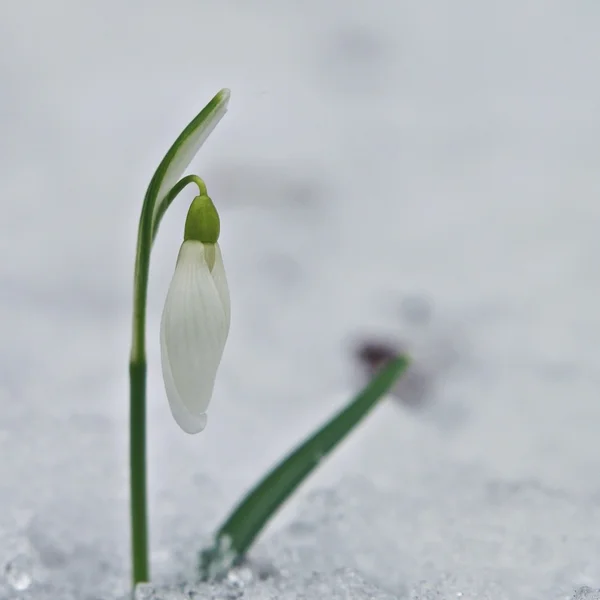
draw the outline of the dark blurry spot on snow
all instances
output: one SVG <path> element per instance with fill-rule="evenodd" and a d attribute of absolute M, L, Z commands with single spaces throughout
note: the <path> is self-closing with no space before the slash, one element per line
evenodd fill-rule
<path fill-rule="evenodd" d="M 402 317 L 408 322 L 418 325 L 426 325 L 431 321 L 433 310 L 433 308 L 429 300 L 421 296 L 415 295 L 411 295 L 403 298 L 400 304 L 400 309 Z"/>
<path fill-rule="evenodd" d="M 369 379 L 371 378 L 387 364 L 402 354 L 409 354 L 406 348 L 385 340 L 372 338 L 366 339 L 359 343 L 356 349 L 356 355 Z M 411 364 L 407 370 L 393 388 L 392 393 L 402 404 L 411 408 L 418 408 L 426 399 L 430 390 L 430 381 L 427 374 L 417 365 Z"/>
<path fill-rule="evenodd" d="M 261 257 L 257 262 L 257 268 L 265 275 L 266 279 L 278 284 L 285 286 L 286 290 L 298 283 L 302 278 L 303 272 L 300 264 L 293 256 L 282 254 L 268 254 Z"/>
<path fill-rule="evenodd" d="M 385 65 L 388 61 L 388 45 L 381 35 L 361 26 L 350 25 L 340 29 L 328 37 L 324 57 L 319 57 L 321 64 L 325 66 L 328 83 L 343 91 L 355 94 L 365 93 L 372 93 L 383 84 L 386 72 Z M 361 85 L 356 85 L 359 80 Z"/>
<path fill-rule="evenodd" d="M 227 200 L 228 206 L 246 208 L 295 209 L 314 209 L 322 206 L 324 194 L 323 187 L 314 165 L 290 168 L 289 163 L 283 163 L 279 166 L 273 163 L 249 165 L 228 163 L 226 167 L 217 168 L 213 172 L 211 180 L 220 197 Z M 305 177 L 307 173 L 311 174 L 310 178 Z"/>
<path fill-rule="evenodd" d="M 401 299 L 399 307 L 396 299 L 390 318 L 388 330 L 354 336 L 351 343 L 353 358 L 358 365 L 363 385 L 393 359 L 403 354 L 407 355 L 412 363 L 391 390 L 391 394 L 402 406 L 418 412 L 423 417 L 445 430 L 451 430 L 465 422 L 466 413 L 460 397 L 454 397 L 448 386 L 457 371 L 468 366 L 467 350 L 459 328 L 439 318 L 434 318 L 433 303 L 425 295 L 409 294 Z"/>

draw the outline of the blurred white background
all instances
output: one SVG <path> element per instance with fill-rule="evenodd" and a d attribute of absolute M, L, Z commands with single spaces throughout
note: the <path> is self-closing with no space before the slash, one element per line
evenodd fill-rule
<path fill-rule="evenodd" d="M 294 524 L 314 489 L 358 490 L 338 493 L 348 535 L 339 534 L 339 554 L 317 550 L 336 536 L 315 517 L 306 543 L 319 570 L 349 565 L 400 597 L 424 579 L 450 594 L 444 572 L 461 579 L 463 599 L 496 585 L 494 598 L 566 598 L 577 584 L 600 585 L 597 499 L 600 491 L 598 441 L 599 256 L 600 6 L 588 1 L 432 2 L 245 1 L 99 2 L 4 0 L 0 8 L 0 326 L 0 564 L 21 560 L 33 576 L 26 593 L 120 594 L 127 588 L 127 372 L 133 261 L 138 216 L 147 182 L 175 136 L 221 87 L 232 88 L 230 110 L 193 163 L 222 214 L 222 245 L 232 292 L 233 327 L 204 434 L 186 437 L 171 420 L 160 377 L 157 325 L 181 238 L 189 191 L 166 216 L 153 256 L 148 325 L 151 518 L 155 573 L 167 582 L 179 570 L 191 577 L 194 553 L 243 491 L 278 458 L 351 396 L 361 383 L 353 348 L 357 340 L 393 339 L 411 351 L 429 390 L 419 412 L 392 401 L 382 406 L 308 484 L 274 524 L 258 551 L 276 556 L 293 545 Z M 426 304 L 432 313 L 425 323 L 411 322 L 406 303 Z M 509 486 L 517 498 L 490 501 L 488 487 Z M 349 526 L 376 512 L 380 529 Z M 291 572 L 313 569 L 299 558 Z M 355 550 L 374 547 L 368 559 Z M 442 536 L 440 523 L 455 523 Z"/>

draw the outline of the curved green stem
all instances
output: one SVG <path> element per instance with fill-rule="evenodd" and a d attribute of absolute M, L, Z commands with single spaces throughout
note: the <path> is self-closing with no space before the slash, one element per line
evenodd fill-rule
<path fill-rule="evenodd" d="M 152 235 L 152 242 L 155 239 L 160 222 L 166 211 L 177 195 L 189 184 L 193 182 L 197 185 L 201 196 L 207 196 L 207 189 L 203 180 L 195 174 L 184 176 L 160 202 L 156 208 L 155 212 L 154 225 Z"/>
<path fill-rule="evenodd" d="M 191 182 L 197 183 L 201 194 L 206 194 L 206 187 L 202 179 L 195 175 L 188 175 L 180 180 L 159 203 L 155 211 L 156 196 L 146 195 L 139 222 L 137 248 L 134 279 L 134 300 L 132 342 L 129 367 L 130 383 L 130 487 L 132 572 L 133 584 L 149 581 L 150 575 L 148 553 L 148 534 L 146 466 L 146 364 L 145 339 L 146 307 L 151 249 L 161 220 L 173 200 Z"/>
<path fill-rule="evenodd" d="M 137 583 L 149 581 L 146 473 L 146 362 L 145 339 L 146 309 L 151 249 L 161 220 L 172 201 L 188 183 L 195 182 L 200 189 L 201 195 L 206 193 L 206 187 L 199 177 L 192 175 L 179 179 L 204 142 L 226 112 L 230 94 L 228 89 L 222 89 L 185 128 L 172 145 L 157 168 L 147 189 L 139 221 L 134 278 L 134 300 L 132 324 L 132 339 L 129 368 L 130 380 L 130 469 L 132 576 L 134 588 Z"/>
<path fill-rule="evenodd" d="M 148 553 L 148 533 L 146 475 L 146 369 L 145 336 L 146 305 L 150 256 L 152 241 L 152 215 L 154 207 L 151 196 L 146 194 L 139 222 L 134 278 L 134 296 L 132 341 L 129 367 L 130 385 L 130 499 L 131 525 L 132 578 L 134 588 L 137 583 L 149 581 L 150 577 Z"/>

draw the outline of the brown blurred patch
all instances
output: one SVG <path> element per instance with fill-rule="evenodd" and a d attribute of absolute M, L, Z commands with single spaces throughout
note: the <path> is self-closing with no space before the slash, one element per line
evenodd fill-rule
<path fill-rule="evenodd" d="M 383 367 L 401 354 L 411 355 L 408 349 L 401 344 L 394 343 L 389 341 L 373 338 L 361 341 L 356 345 L 355 356 L 362 368 L 366 379 L 370 379 Z M 421 408 L 431 396 L 433 385 L 433 379 L 417 364 L 411 364 L 406 372 L 401 377 L 392 390 L 392 395 L 404 405 L 413 409 Z"/>

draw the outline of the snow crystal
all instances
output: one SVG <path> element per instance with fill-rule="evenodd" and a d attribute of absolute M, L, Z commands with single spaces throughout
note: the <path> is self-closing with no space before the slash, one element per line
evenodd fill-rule
<path fill-rule="evenodd" d="M 600 600 L 600 590 L 594 590 L 586 586 L 579 589 L 575 594 L 571 600 Z"/>
<path fill-rule="evenodd" d="M 186 585 L 177 590 L 170 588 L 162 588 L 146 584 L 137 586 L 135 600 L 179 600 L 201 598 L 216 600 L 237 600 L 241 598 L 247 600 L 397 600 L 396 596 L 390 594 L 365 581 L 357 572 L 351 569 L 339 569 L 330 574 L 314 573 L 305 577 L 290 577 L 265 580 L 256 580 L 245 577 L 242 584 L 238 579 L 239 574 L 235 574 L 235 582 L 230 578 L 221 583 Z"/>
<path fill-rule="evenodd" d="M 18 591 L 24 591 L 31 585 L 32 579 L 32 572 L 31 562 L 28 556 L 24 555 L 18 555 L 6 563 L 4 567 L 4 577 L 9 586 Z"/>

